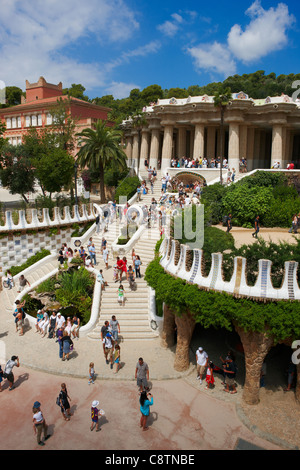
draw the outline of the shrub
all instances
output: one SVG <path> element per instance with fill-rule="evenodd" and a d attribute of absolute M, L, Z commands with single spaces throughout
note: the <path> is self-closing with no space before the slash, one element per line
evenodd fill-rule
<path fill-rule="evenodd" d="M 10 269 L 12 275 L 14 276 L 18 274 L 22 271 L 34 264 L 38 261 L 49 255 L 50 255 L 50 251 L 45 249 L 42 250 L 29 258 L 26 262 L 19 266 L 12 266 Z"/>
<path fill-rule="evenodd" d="M 115 198 L 118 204 L 120 202 L 119 199 L 122 196 L 126 196 L 128 201 L 134 194 L 135 194 L 137 189 L 140 184 L 140 179 L 136 176 L 132 177 L 129 177 L 124 180 L 118 187 L 115 194 Z"/>

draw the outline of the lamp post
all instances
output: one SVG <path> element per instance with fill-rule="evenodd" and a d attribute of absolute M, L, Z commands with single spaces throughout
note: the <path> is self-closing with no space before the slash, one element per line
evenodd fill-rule
<path fill-rule="evenodd" d="M 77 173 L 78 165 L 76 162 L 74 165 L 74 169 L 75 185 L 75 204 L 78 205 L 77 187 Z"/>

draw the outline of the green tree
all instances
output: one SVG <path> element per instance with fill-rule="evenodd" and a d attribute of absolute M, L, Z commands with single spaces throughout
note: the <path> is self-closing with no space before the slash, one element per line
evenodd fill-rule
<path fill-rule="evenodd" d="M 59 148 L 55 148 L 40 157 L 40 159 L 36 161 L 35 173 L 45 191 L 50 192 L 50 199 L 53 192 L 61 192 L 62 189 L 70 186 L 74 172 L 74 159 L 64 150 Z"/>
<path fill-rule="evenodd" d="M 213 99 L 214 99 L 214 106 L 218 108 L 220 112 L 220 150 L 221 148 L 220 154 L 221 152 L 220 159 L 220 184 L 223 184 L 222 171 L 223 164 L 224 148 L 224 116 L 226 108 L 229 102 L 232 98 L 232 93 L 230 88 L 226 88 L 226 89 L 216 92 Z"/>
<path fill-rule="evenodd" d="M 72 84 L 70 88 L 66 88 L 63 90 L 63 94 L 66 95 L 74 97 L 85 101 L 89 101 L 89 99 L 87 95 L 84 95 L 85 87 L 81 84 Z"/>
<path fill-rule="evenodd" d="M 106 121 L 97 121 L 95 129 L 86 128 L 81 132 L 76 134 L 79 138 L 79 144 L 80 148 L 77 155 L 77 162 L 82 169 L 89 168 L 93 171 L 99 170 L 100 188 L 100 200 L 103 204 L 105 202 L 104 179 L 104 170 L 111 166 L 118 167 L 123 170 L 126 166 L 126 155 L 120 146 L 121 132 L 113 128 L 107 126 Z"/>
<path fill-rule="evenodd" d="M 34 192 L 35 175 L 31 160 L 29 159 L 22 146 L 14 146 L 7 143 L 3 146 L 0 158 L 0 179 L 3 186 L 7 188 L 11 194 L 20 194 L 27 204 L 29 201 L 25 193 Z"/>

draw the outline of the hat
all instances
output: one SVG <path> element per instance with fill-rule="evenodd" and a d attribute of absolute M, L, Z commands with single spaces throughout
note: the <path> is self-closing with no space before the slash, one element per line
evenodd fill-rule
<path fill-rule="evenodd" d="M 198 348 L 199 351 L 203 351 L 203 348 L 201 347 Z"/>
<path fill-rule="evenodd" d="M 92 402 L 92 407 L 97 407 L 99 405 L 99 401 L 95 400 Z"/>
<path fill-rule="evenodd" d="M 42 405 L 37 401 L 35 401 L 33 405 L 34 408 L 38 408 Z"/>

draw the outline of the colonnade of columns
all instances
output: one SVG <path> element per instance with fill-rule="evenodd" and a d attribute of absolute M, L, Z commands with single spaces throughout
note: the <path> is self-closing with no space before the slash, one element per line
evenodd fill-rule
<path fill-rule="evenodd" d="M 201 121 L 191 121 L 191 125 L 176 124 L 171 121 L 163 121 L 155 123 L 150 123 L 149 127 L 145 127 L 139 130 L 134 129 L 124 137 L 126 144 L 125 151 L 130 165 L 138 171 L 139 167 L 143 168 L 145 159 L 149 160 L 149 166 L 157 168 L 160 166 L 163 171 L 170 166 L 170 159 L 186 157 L 196 160 L 205 157 L 209 160 L 221 156 L 220 133 L 220 126 L 208 125 Z M 246 158 L 248 171 L 257 168 L 271 168 L 275 162 L 279 162 L 281 168 L 285 168 L 287 163 L 292 160 L 293 144 L 293 131 L 280 122 L 271 123 L 268 127 L 259 127 L 234 120 L 226 123 L 223 139 L 223 158 L 227 158 L 229 167 L 239 172 L 239 163 L 241 158 Z"/>

